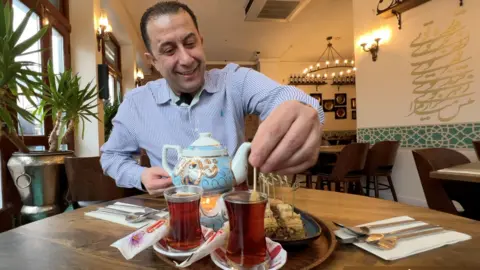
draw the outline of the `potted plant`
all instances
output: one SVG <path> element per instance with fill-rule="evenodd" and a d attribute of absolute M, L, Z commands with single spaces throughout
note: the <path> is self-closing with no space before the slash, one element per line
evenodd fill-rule
<path fill-rule="evenodd" d="M 3 1 L 0 1 L 0 8 L 3 16 L 0 20 L 0 124 L 0 140 L 3 136 L 8 139 L 16 146 L 18 150 L 24 153 L 28 153 L 29 149 L 19 137 L 17 131 L 18 116 L 20 116 L 28 122 L 33 123 L 36 119 L 33 113 L 26 110 L 17 105 L 17 101 L 18 97 L 23 96 L 35 107 L 36 105 L 34 100 L 42 95 L 34 90 L 41 90 L 43 86 L 42 78 L 42 74 L 33 70 L 36 64 L 31 62 L 18 60 L 21 56 L 37 52 L 39 51 L 26 52 L 29 48 L 43 37 L 47 30 L 46 26 L 33 35 L 22 42 L 19 41 L 24 32 L 28 22 L 33 12 L 31 9 L 16 29 L 14 29 L 13 20 L 13 9 L 8 5 L 4 5 Z"/>
<path fill-rule="evenodd" d="M 64 143 L 77 126 L 90 116 L 96 117 L 92 110 L 96 105 L 96 89 L 89 84 L 85 87 L 80 87 L 80 77 L 72 74 L 70 70 L 60 74 L 54 74 L 51 63 L 48 64 L 47 75 L 30 69 L 36 64 L 30 62 L 18 61 L 18 57 L 32 52 L 25 52 L 46 33 L 47 27 L 42 28 L 39 32 L 22 42 L 18 44 L 32 13 L 31 9 L 14 31 L 13 22 L 13 12 L 10 6 L 5 4 L 0 0 L 0 6 L 3 16 L 0 20 L 0 118 L 1 134 L 10 140 L 18 149 L 8 161 L 7 165 L 21 198 L 23 205 L 21 211 L 22 224 L 56 214 L 64 210 L 66 206 L 62 197 L 66 191 L 67 182 L 64 165 L 64 156 L 73 156 L 73 151 L 60 151 L 60 145 Z M 49 151 L 30 151 L 17 134 L 17 124 L 20 116 L 32 124 L 36 120 L 41 121 L 52 114 L 55 125 L 49 137 Z M 18 106 L 16 102 L 19 96 L 24 96 L 36 110 L 32 113 Z M 43 82 L 43 75 L 48 76 L 49 85 Z M 42 101 L 38 106 L 36 100 Z"/>
<path fill-rule="evenodd" d="M 105 141 L 107 141 L 108 140 L 110 135 L 113 128 L 113 124 L 112 121 L 116 114 L 117 114 L 120 103 L 116 100 L 112 105 L 108 100 L 104 102 L 104 123 L 105 137 Z"/>

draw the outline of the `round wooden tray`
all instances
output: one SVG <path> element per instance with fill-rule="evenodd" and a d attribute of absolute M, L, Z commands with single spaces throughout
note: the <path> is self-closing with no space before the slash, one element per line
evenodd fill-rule
<path fill-rule="evenodd" d="M 295 247 L 291 249 L 285 248 L 287 252 L 287 262 L 281 269 L 311 269 L 321 264 L 329 258 L 335 249 L 337 242 L 334 234 L 324 222 L 312 216 L 319 225 L 321 226 L 322 230 L 321 236 L 309 245 L 302 247 Z M 210 258 L 210 256 L 206 256 L 206 257 L 185 269 L 219 269 Z M 169 258 L 153 250 L 153 251 L 159 258 L 170 266 L 175 267 L 175 263 Z"/>

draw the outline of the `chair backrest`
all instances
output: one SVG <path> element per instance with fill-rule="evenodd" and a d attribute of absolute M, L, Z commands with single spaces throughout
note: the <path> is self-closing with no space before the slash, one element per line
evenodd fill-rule
<path fill-rule="evenodd" d="M 71 201 L 75 202 L 82 201 L 108 201 L 131 196 L 141 194 L 141 191 L 134 189 L 129 189 L 117 187 L 114 179 L 104 175 L 100 163 L 100 157 L 65 157 L 65 165 L 69 188 L 69 193 Z"/>
<path fill-rule="evenodd" d="M 477 156 L 478 160 L 480 160 L 480 141 L 473 141 L 474 148 Z"/>
<path fill-rule="evenodd" d="M 4 205 L 3 208 L 0 209 L 0 233 L 4 232 L 13 228 L 13 216 L 14 218 L 13 210 L 13 206 L 10 204 L 6 204 L 8 205 Z"/>
<path fill-rule="evenodd" d="M 347 174 L 355 172 L 361 173 L 364 168 L 370 144 L 366 143 L 352 143 L 344 147 L 338 156 L 337 161 L 330 177 L 330 181 L 342 181 Z"/>
<path fill-rule="evenodd" d="M 429 208 L 453 214 L 459 214 L 452 202 L 452 200 L 448 195 L 442 184 L 442 181 L 437 179 L 432 179 L 429 172 L 463 164 L 470 163 L 468 158 L 455 150 L 443 148 L 428 148 L 430 149 L 413 150 L 413 155 L 421 182 Z"/>
<path fill-rule="evenodd" d="M 400 141 L 383 141 L 377 143 L 372 146 L 368 153 L 364 171 L 366 175 L 374 175 L 375 171 L 380 169 L 383 171 L 392 171 L 395 161 L 400 144 Z"/>

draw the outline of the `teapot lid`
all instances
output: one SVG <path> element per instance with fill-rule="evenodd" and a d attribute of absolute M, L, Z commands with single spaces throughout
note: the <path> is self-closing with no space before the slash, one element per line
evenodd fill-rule
<path fill-rule="evenodd" d="M 227 151 L 218 141 L 213 138 L 211 133 L 200 133 L 200 137 L 189 146 L 182 151 L 182 156 L 197 157 L 201 157 L 210 156 L 208 157 L 217 156 L 223 156 L 228 155 Z"/>

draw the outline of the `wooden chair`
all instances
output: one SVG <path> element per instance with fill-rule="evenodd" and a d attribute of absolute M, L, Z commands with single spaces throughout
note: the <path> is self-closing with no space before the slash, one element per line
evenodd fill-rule
<path fill-rule="evenodd" d="M 0 209 L 0 233 L 4 232 L 13 228 L 14 226 L 14 219 L 13 206 L 10 204 L 6 204 L 8 205 L 4 205 L 3 208 Z"/>
<path fill-rule="evenodd" d="M 102 170 L 99 157 L 67 157 L 65 160 L 65 167 L 68 180 L 69 198 L 74 208 L 77 208 L 84 204 L 95 203 L 102 201 L 108 201 L 140 194 L 143 192 L 135 188 L 129 189 L 117 187 L 115 181 L 111 178 L 105 175 Z"/>
<path fill-rule="evenodd" d="M 480 160 L 480 141 L 473 141 L 474 148 L 477 156 L 478 160 Z"/>
<path fill-rule="evenodd" d="M 382 190 L 390 189 L 394 200 L 398 201 L 397 197 L 391 176 L 397 153 L 400 145 L 400 141 L 384 141 L 377 143 L 369 150 L 364 170 L 364 174 L 366 175 L 366 190 L 367 196 L 370 196 L 370 183 L 371 178 L 373 178 L 375 197 L 379 199 L 379 190 Z M 378 183 L 378 177 L 386 177 L 388 181 L 388 184 Z M 379 189 L 379 185 L 385 187 L 381 189 Z"/>
<path fill-rule="evenodd" d="M 335 191 L 339 191 L 339 184 L 343 182 L 343 191 L 348 192 L 350 183 L 354 183 L 356 192 L 359 194 L 363 193 L 360 180 L 363 174 L 362 172 L 364 168 L 369 148 L 369 143 L 351 143 L 353 144 L 346 145 L 340 153 L 335 164 L 331 170 L 331 172 L 327 171 L 321 171 L 317 174 L 319 178 L 316 184 L 316 189 L 322 189 L 326 184 L 329 190 L 332 182 L 335 186 Z"/>
<path fill-rule="evenodd" d="M 454 150 L 441 148 L 429 148 L 431 149 L 414 150 L 413 155 L 420 178 L 421 182 L 429 208 L 440 211 L 475 219 L 480 220 L 480 204 L 477 202 L 480 195 L 480 186 L 476 183 L 456 181 L 448 181 L 430 178 L 430 172 L 458 165 L 470 163 L 470 160 L 464 155 Z M 454 206 L 452 199 L 461 204 L 465 211 L 461 214 Z"/>

